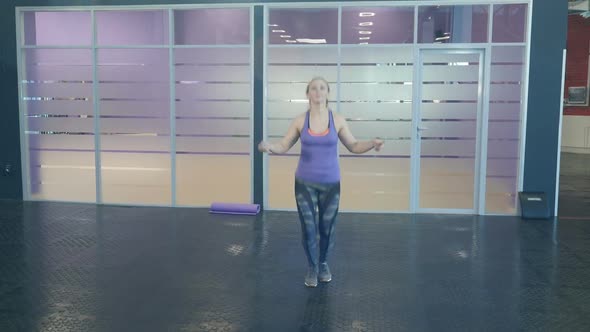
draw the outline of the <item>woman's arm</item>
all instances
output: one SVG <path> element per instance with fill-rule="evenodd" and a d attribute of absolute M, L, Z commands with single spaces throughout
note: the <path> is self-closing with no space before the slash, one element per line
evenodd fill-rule
<path fill-rule="evenodd" d="M 383 140 L 377 138 L 369 141 L 357 141 L 355 137 L 352 134 L 349 128 L 345 118 L 339 115 L 336 115 L 335 118 L 340 126 L 338 133 L 340 140 L 343 144 L 351 153 L 360 154 L 368 152 L 374 148 L 376 151 L 380 151 L 381 148 L 384 144 Z"/>
<path fill-rule="evenodd" d="M 263 152 L 281 154 L 285 153 L 291 149 L 294 144 L 298 141 L 300 134 L 300 129 L 301 115 L 292 121 L 285 136 L 278 142 L 274 143 L 264 141 L 260 142 L 258 147 L 259 151 Z"/>

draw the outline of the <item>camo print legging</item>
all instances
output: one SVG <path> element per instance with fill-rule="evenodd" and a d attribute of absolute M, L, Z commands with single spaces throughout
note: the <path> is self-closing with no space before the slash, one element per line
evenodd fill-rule
<path fill-rule="evenodd" d="M 321 263 L 326 262 L 328 255 L 334 244 L 334 228 L 336 221 L 339 207 L 340 189 L 340 183 L 325 184 L 313 183 L 295 178 L 295 196 L 302 229 L 302 242 L 309 265 L 314 267 Z M 319 234 L 319 263 L 318 260 L 318 232 Z"/>

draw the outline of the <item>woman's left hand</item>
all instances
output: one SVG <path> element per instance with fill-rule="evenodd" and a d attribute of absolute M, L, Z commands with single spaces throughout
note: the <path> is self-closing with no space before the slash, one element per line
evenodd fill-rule
<path fill-rule="evenodd" d="M 378 138 L 377 138 L 373 140 L 373 144 L 375 151 L 380 151 L 384 144 L 384 141 Z"/>

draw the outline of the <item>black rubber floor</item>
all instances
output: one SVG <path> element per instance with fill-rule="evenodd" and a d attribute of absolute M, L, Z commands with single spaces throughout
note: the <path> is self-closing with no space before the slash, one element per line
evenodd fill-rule
<path fill-rule="evenodd" d="M 342 214 L 338 224 L 335 250 L 330 262 L 334 281 L 314 289 L 304 288 L 305 263 L 296 213 L 270 212 L 254 217 L 211 215 L 202 209 L 138 208 L 52 203 L 0 202 L 0 332 L 23 331 L 590 331 L 590 235 L 589 206 L 568 205 L 569 196 L 583 202 L 590 198 L 574 187 L 590 189 L 588 174 L 577 179 L 570 162 L 579 163 L 580 159 L 566 157 L 562 162 L 564 177 L 561 215 L 569 217 L 559 221 L 522 221 L 518 218 L 424 215 Z"/>

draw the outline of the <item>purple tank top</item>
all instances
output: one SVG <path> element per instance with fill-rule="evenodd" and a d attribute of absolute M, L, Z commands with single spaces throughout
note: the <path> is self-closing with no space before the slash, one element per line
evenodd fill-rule
<path fill-rule="evenodd" d="M 333 119 L 332 111 L 329 111 L 329 120 L 328 133 L 324 135 L 321 134 L 313 135 L 308 132 L 310 128 L 309 123 L 310 112 L 308 111 L 306 115 L 305 122 L 300 134 L 301 146 L 301 153 L 295 177 L 301 180 L 318 183 L 336 183 L 340 181 L 340 171 L 338 155 L 338 136 Z"/>

